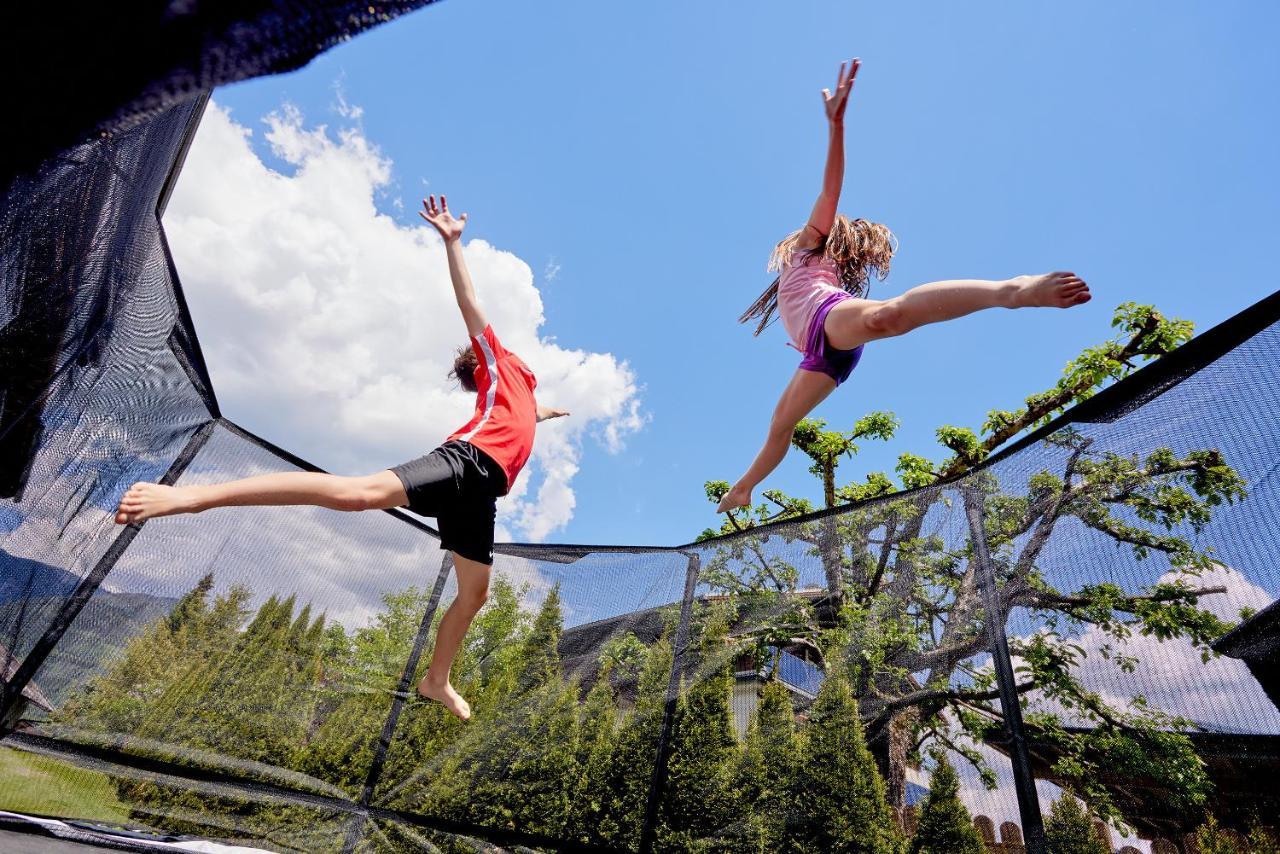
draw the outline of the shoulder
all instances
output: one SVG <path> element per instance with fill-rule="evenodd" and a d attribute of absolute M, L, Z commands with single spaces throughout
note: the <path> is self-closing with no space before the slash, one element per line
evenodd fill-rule
<path fill-rule="evenodd" d="M 496 360 L 506 356 L 507 352 L 490 324 L 486 324 L 483 330 L 477 335 L 473 337 L 473 346 L 481 358 L 491 357 Z"/>

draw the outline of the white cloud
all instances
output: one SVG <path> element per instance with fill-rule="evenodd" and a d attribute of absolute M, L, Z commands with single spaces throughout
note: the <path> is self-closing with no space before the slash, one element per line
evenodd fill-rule
<path fill-rule="evenodd" d="M 165 226 L 219 398 L 229 418 L 340 474 L 376 471 L 427 452 L 470 416 L 475 398 L 445 381 L 455 347 L 467 340 L 453 298 L 440 241 L 429 228 L 403 225 L 378 210 L 375 201 L 392 182 L 392 164 L 358 128 L 308 127 L 297 110 L 288 106 L 266 118 L 266 138 L 274 155 L 293 168 L 291 175 L 271 168 L 253 151 L 250 131 L 214 102 L 206 113 L 165 216 Z M 586 440 L 614 452 L 645 422 L 637 379 L 627 364 L 612 354 L 569 349 L 545 336 L 542 301 L 528 264 L 510 253 L 475 238 L 466 245 L 467 258 L 483 304 L 499 336 L 539 375 L 538 399 L 574 413 L 541 427 L 530 467 L 500 506 L 501 535 L 540 541 L 572 519 L 576 498 L 573 486 Z M 338 85 L 338 112 L 348 119 L 357 116 Z"/>
<path fill-rule="evenodd" d="M 1135 696 L 1143 696 L 1151 706 L 1169 714 L 1183 716 L 1209 728 L 1229 732 L 1280 733 L 1280 714 L 1242 661 L 1220 655 L 1203 662 L 1200 651 L 1182 637 L 1165 641 L 1135 633 L 1121 642 L 1095 627 L 1090 627 L 1073 640 L 1086 654 L 1073 673 L 1089 688 L 1096 691 L 1117 708 L 1125 708 Z M 1263 609 L 1273 601 L 1273 596 L 1236 570 L 1220 565 L 1193 579 L 1169 571 L 1158 579 L 1161 583 L 1179 582 L 1201 587 L 1224 587 L 1226 592 L 1202 596 L 1198 606 L 1232 625 L 1239 620 L 1241 608 Z M 1137 659 L 1133 673 L 1126 673 L 1101 653 L 1108 645 L 1116 653 Z M 1038 697 L 1041 708 L 1062 712 L 1056 705 Z"/>

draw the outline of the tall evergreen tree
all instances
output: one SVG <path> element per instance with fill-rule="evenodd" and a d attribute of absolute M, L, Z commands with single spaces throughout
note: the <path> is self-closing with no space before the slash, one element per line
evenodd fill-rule
<path fill-rule="evenodd" d="M 742 748 L 736 786 L 745 808 L 760 818 L 765 850 L 774 851 L 780 847 L 798 767 L 798 744 L 795 723 L 795 714 L 788 688 L 776 679 L 770 679 L 764 685 Z"/>
<path fill-rule="evenodd" d="M 602 661 L 596 681 L 588 693 L 580 709 L 575 747 L 577 772 L 571 795 L 568 835 L 575 841 L 588 842 L 597 838 L 597 830 L 605 805 L 605 779 L 614 745 L 614 734 L 618 716 L 617 704 L 611 680 L 614 668 L 613 661 Z"/>
<path fill-rule="evenodd" d="M 729 847 L 743 817 L 734 786 L 738 752 L 730 700 L 732 685 L 732 656 L 727 641 L 729 618 L 724 610 L 707 612 L 702 621 L 700 660 L 693 684 L 681 692 L 675 709 L 667 769 L 667 781 L 660 813 L 660 846 L 673 850 L 715 850 Z"/>
<path fill-rule="evenodd" d="M 828 674 L 811 709 L 800 755 L 800 766 L 791 795 L 795 807 L 784 830 L 786 843 L 791 851 L 849 852 L 859 854 L 899 854 L 903 847 L 894 814 L 886 803 L 884 785 L 866 744 L 856 702 L 845 678 L 839 674 Z"/>
<path fill-rule="evenodd" d="M 559 657 L 558 648 L 563 626 L 560 602 L 559 584 L 555 584 L 546 597 L 521 650 L 522 668 L 518 686 L 518 691 L 525 691 L 548 682 L 559 674 Z"/>
<path fill-rule="evenodd" d="M 566 683 L 559 673 L 558 646 L 562 630 L 562 616 L 558 589 L 552 588 L 521 645 L 519 691 L 508 696 L 504 702 L 476 717 L 466 744 L 451 757 L 447 771 L 433 788 L 432 810 L 453 819 L 463 819 L 486 827 L 527 830 L 557 836 L 563 834 L 569 821 L 570 798 L 577 775 L 576 756 L 578 691 L 576 685 Z"/>
<path fill-rule="evenodd" d="M 943 757 L 939 762 L 930 781 L 930 792 L 924 804 L 916 831 L 910 846 L 910 854 L 981 854 L 985 849 L 980 836 L 974 826 L 971 816 L 958 797 L 959 783 L 955 768 Z"/>
<path fill-rule="evenodd" d="M 1073 795 L 1064 792 L 1052 805 L 1045 827 L 1047 847 L 1050 854 L 1110 854 L 1108 848 L 1095 832 L 1092 819 L 1084 807 Z"/>
<path fill-rule="evenodd" d="M 670 643 L 665 636 L 650 647 L 637 684 L 637 694 L 634 706 L 624 717 L 614 741 L 614 746 L 603 781 L 604 801 L 594 843 L 624 849 L 635 849 L 639 841 L 662 724 L 667 686 L 673 659 Z"/>

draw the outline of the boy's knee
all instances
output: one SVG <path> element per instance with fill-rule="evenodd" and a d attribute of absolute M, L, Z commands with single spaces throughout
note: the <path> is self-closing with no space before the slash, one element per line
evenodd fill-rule
<path fill-rule="evenodd" d="M 334 509 L 346 511 L 360 511 L 374 509 L 379 509 L 386 506 L 386 499 L 385 490 L 380 486 L 367 478 L 345 478 L 334 496 Z"/>
<path fill-rule="evenodd" d="M 878 336 L 890 337 L 903 334 L 910 329 L 909 319 L 902 307 L 896 300 L 889 300 L 872 310 L 867 316 L 866 325 L 871 332 Z"/>
<path fill-rule="evenodd" d="M 474 610 L 478 611 L 486 604 L 489 598 L 489 591 L 487 586 L 460 592 L 459 596 L 463 601 L 465 605 Z"/>

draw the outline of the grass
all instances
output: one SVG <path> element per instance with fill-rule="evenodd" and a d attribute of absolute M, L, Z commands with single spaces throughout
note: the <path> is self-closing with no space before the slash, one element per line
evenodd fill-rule
<path fill-rule="evenodd" d="M 68 818 L 120 822 L 127 821 L 129 808 L 117 798 L 115 787 L 104 774 L 81 768 L 58 759 L 8 748 L 0 748 L 0 809 L 16 812 Z"/>

